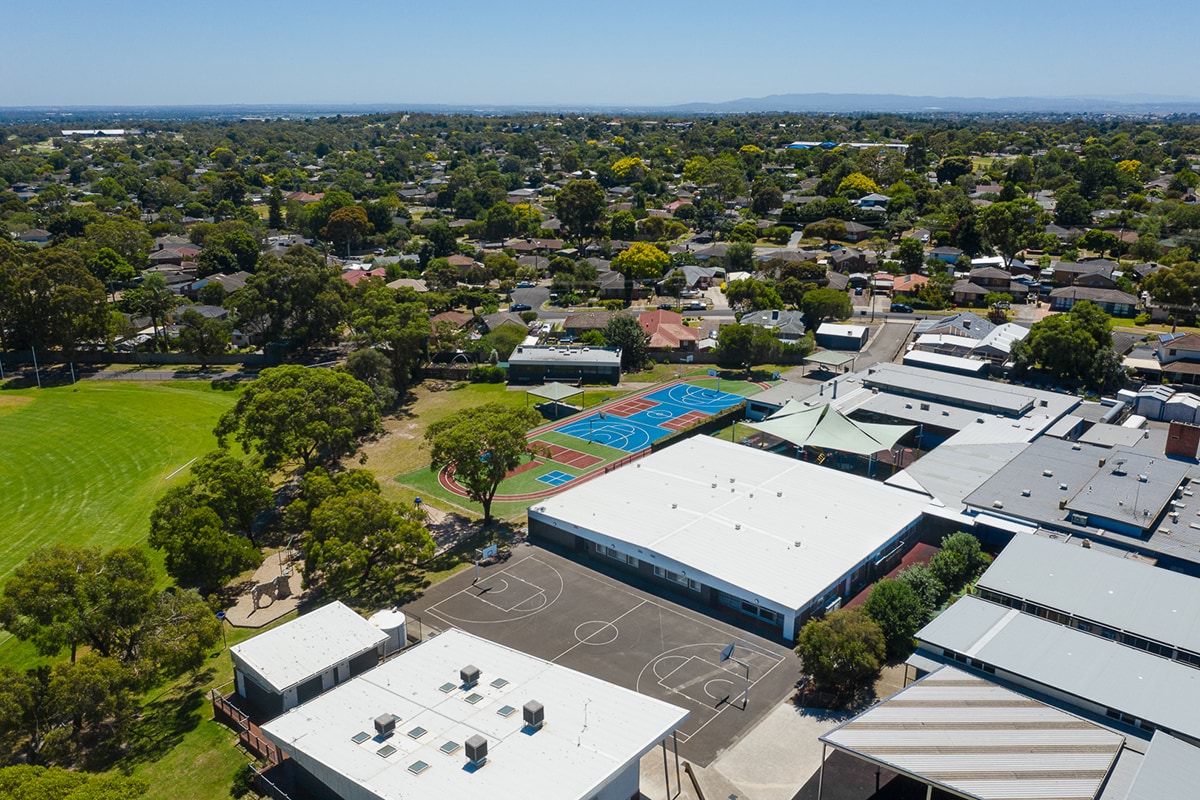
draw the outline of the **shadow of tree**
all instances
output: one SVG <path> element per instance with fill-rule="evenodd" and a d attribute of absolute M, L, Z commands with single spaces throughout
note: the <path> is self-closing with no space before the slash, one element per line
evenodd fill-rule
<path fill-rule="evenodd" d="M 120 740 L 99 744 L 90 751 L 83 765 L 88 770 L 105 770 L 115 766 L 126 772 L 140 764 L 157 761 L 181 743 L 186 734 L 198 727 L 202 720 L 200 712 L 206 701 L 205 687 L 212 681 L 214 669 L 210 667 L 192 675 L 185 681 L 177 684 L 145 704 L 138 718 Z"/>

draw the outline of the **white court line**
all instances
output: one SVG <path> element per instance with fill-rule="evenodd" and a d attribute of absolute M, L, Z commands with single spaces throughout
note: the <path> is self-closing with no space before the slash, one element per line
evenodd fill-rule
<path fill-rule="evenodd" d="M 565 590 L 565 583 L 562 579 L 562 573 L 555 567 L 531 555 L 504 568 L 491 577 L 495 577 L 502 574 L 524 583 L 537 590 L 548 599 L 547 603 L 535 610 L 525 613 L 520 616 L 497 620 L 476 620 L 457 617 L 449 612 L 440 611 L 437 607 L 465 594 L 507 613 L 511 613 L 471 592 L 475 585 L 469 585 L 449 596 L 425 608 L 425 613 L 431 613 L 452 627 L 462 624 L 495 624 L 511 622 L 530 617 L 548 608 L 557 601 Z M 558 575 L 561 587 L 558 594 L 551 599 L 546 589 L 509 571 L 514 568 L 531 560 L 541 564 Z M 517 603 L 514 608 L 521 604 Z"/>
<path fill-rule="evenodd" d="M 612 620 L 606 621 L 611 625 L 617 628 L 619 637 L 619 629 L 616 625 L 617 622 L 629 614 L 637 610 L 649 601 L 643 600 L 638 605 L 629 609 Z M 598 631 L 573 645 L 553 659 L 550 659 L 552 663 L 557 661 L 578 647 L 584 644 L 599 632 Z M 615 639 L 609 645 L 616 641 Z"/>
<path fill-rule="evenodd" d="M 185 469 L 198 459 L 198 457 L 194 457 L 183 465 L 168 475 L 162 480 L 168 481 L 176 475 Z"/>

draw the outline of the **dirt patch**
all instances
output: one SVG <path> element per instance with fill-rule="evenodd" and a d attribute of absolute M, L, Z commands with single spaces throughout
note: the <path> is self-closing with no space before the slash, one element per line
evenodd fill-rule
<path fill-rule="evenodd" d="M 33 398 L 22 395 L 6 395 L 0 394 L 0 410 L 11 410 L 22 406 L 31 402 Z"/>

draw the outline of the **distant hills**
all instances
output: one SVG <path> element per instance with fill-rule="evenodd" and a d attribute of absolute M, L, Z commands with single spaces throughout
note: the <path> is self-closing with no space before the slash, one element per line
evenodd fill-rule
<path fill-rule="evenodd" d="M 1063 97 L 960 97 L 914 96 L 894 94 L 851 94 L 805 93 L 801 94 L 782 94 L 712 103 L 690 103 L 667 107 L 663 110 L 675 113 L 700 114 L 775 112 L 816 113 L 853 113 L 874 112 L 910 114 L 947 113 L 1058 114 L 1183 114 L 1200 113 L 1200 98 L 1152 95 L 1131 95 Z"/>
<path fill-rule="evenodd" d="M 158 119 L 275 117 L 309 117 L 339 114 L 353 115 L 374 113 L 415 112 L 464 114 L 593 113 L 660 115 L 690 115 L 768 113 L 840 113 L 1060 115 L 1065 114 L 1148 116 L 1200 114 L 1200 98 L 1182 96 L 1143 94 L 1058 97 L 954 97 L 884 94 L 790 93 L 715 102 L 695 102 L 672 105 L 615 105 L 578 103 L 512 104 L 354 103 L 187 105 L 121 105 L 0 107 L 0 122 L 36 119 L 60 119 L 63 123 L 106 119 Z"/>

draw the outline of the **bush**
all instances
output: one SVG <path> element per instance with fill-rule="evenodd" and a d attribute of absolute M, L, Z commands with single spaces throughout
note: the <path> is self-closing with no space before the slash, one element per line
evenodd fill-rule
<path fill-rule="evenodd" d="M 607 310 L 618 311 L 623 310 L 626 306 L 625 301 L 618 299 L 606 299 L 599 302 L 600 307 Z"/>
<path fill-rule="evenodd" d="M 951 593 L 956 592 L 979 575 L 991 560 L 989 556 L 982 551 L 979 541 L 973 535 L 963 532 L 957 532 L 942 539 L 942 550 L 931 559 L 929 568 L 933 576 Z"/>
<path fill-rule="evenodd" d="M 520 317 L 522 321 L 528 324 L 533 322 L 538 319 L 538 314 L 534 311 L 526 311 L 520 313 Z"/>
<path fill-rule="evenodd" d="M 885 579 L 878 582 L 872 589 L 864 605 L 866 612 L 879 626 L 885 639 L 889 657 L 906 657 L 912 650 L 913 637 L 927 620 L 930 608 L 907 582 L 893 579 Z"/>
<path fill-rule="evenodd" d="M 470 381 L 480 383 L 503 383 L 506 379 L 506 371 L 502 367 L 489 365 L 482 365 L 474 367 L 470 370 L 469 377 Z"/>
<path fill-rule="evenodd" d="M 1144 312 L 1137 315 L 1134 319 L 1134 324 L 1138 326 L 1143 326 L 1149 324 L 1151 321 L 1151 316 L 1148 312 Z"/>
<path fill-rule="evenodd" d="M 902 570 L 897 574 L 896 579 L 909 585 L 931 611 L 939 607 L 946 596 L 946 590 L 942 583 L 935 577 L 929 567 L 924 564 L 915 564 Z"/>
<path fill-rule="evenodd" d="M 822 619 L 808 621 L 800 632 L 796 651 L 802 660 L 804 668 L 812 677 L 818 687 L 832 690 L 840 694 L 851 693 L 869 685 L 882 667 L 886 654 L 885 638 L 878 624 L 861 608 L 838 610 Z"/>

